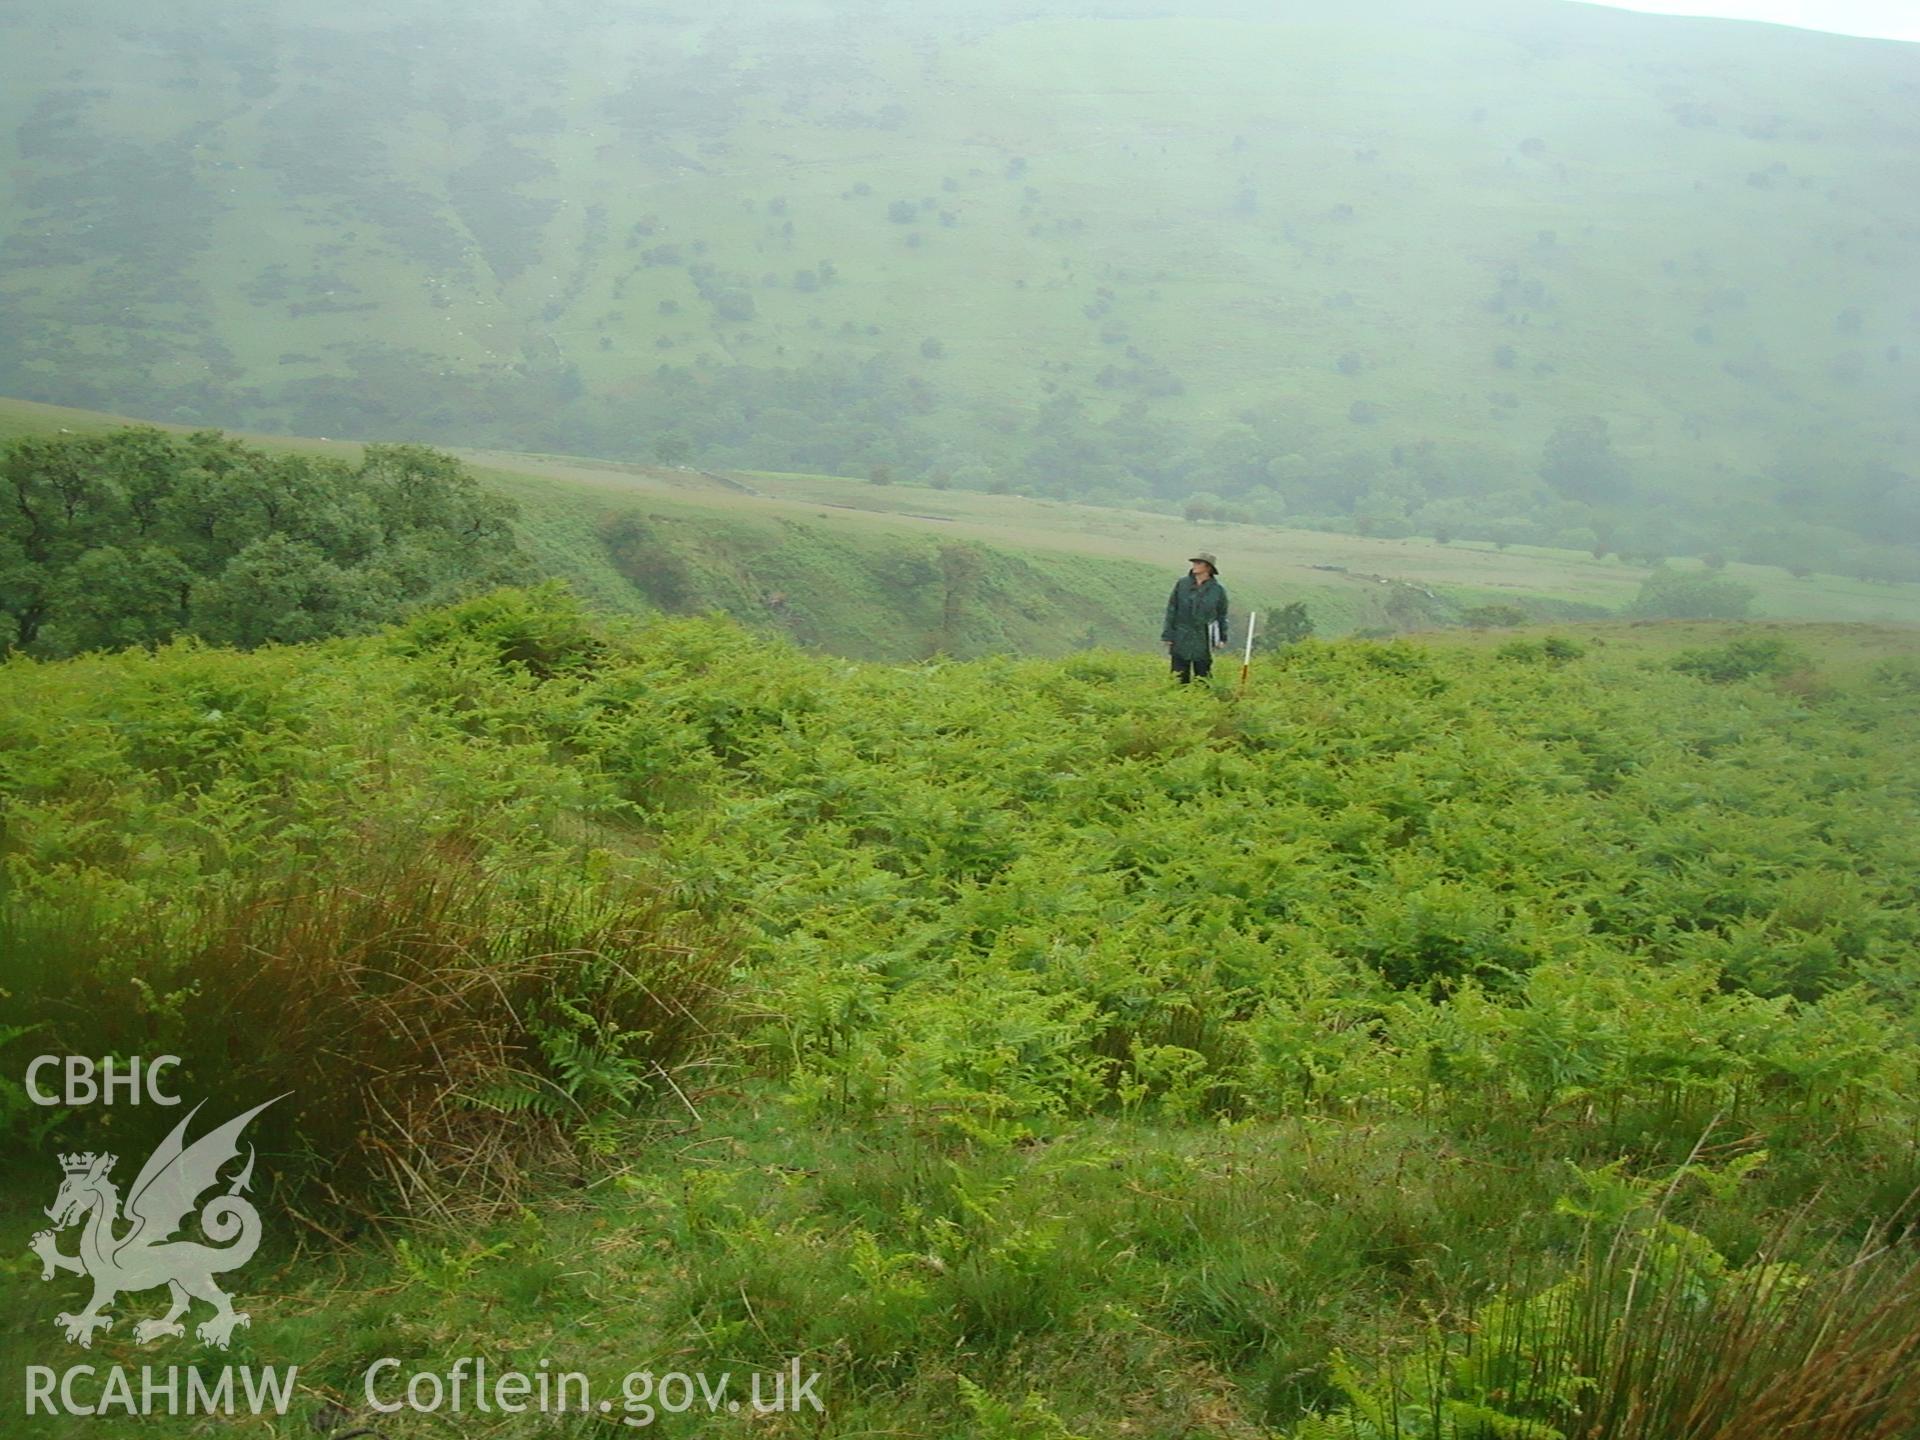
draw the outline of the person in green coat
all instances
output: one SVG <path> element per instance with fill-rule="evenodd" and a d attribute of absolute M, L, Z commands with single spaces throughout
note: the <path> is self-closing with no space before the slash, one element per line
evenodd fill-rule
<path fill-rule="evenodd" d="M 1162 640 L 1168 646 L 1173 672 L 1184 685 L 1196 675 L 1205 680 L 1211 673 L 1212 651 L 1227 644 L 1228 602 L 1226 591 L 1219 581 L 1217 558 L 1211 552 L 1202 552 L 1190 559 L 1190 572 L 1176 582 L 1167 604 Z"/>

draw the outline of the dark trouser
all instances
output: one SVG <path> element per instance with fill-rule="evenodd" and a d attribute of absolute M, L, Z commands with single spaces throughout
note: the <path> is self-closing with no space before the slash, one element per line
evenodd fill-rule
<path fill-rule="evenodd" d="M 1172 670 L 1182 684 L 1190 683 L 1192 678 L 1196 676 L 1204 680 L 1210 677 L 1212 661 L 1211 654 L 1203 654 L 1197 658 L 1189 660 L 1173 657 L 1171 662 Z"/>

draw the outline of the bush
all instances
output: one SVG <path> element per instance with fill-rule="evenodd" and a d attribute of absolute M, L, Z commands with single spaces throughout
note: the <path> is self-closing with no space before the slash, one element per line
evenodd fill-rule
<path fill-rule="evenodd" d="M 1655 569 L 1644 581 L 1625 613 L 1642 618 L 1684 619 L 1743 619 L 1756 592 L 1750 587 L 1713 574 L 1677 571 L 1664 564 Z"/>
<path fill-rule="evenodd" d="M 475 645 L 497 666 L 519 668 L 540 679 L 592 669 L 608 651 L 596 636 L 565 582 L 551 581 L 529 590 L 504 590 L 419 616 L 397 631 L 392 642 L 398 653 L 415 655 L 464 643 Z"/>
<path fill-rule="evenodd" d="M 1809 666 L 1809 658 L 1777 636 L 1739 638 L 1720 648 L 1685 651 L 1672 662 L 1671 669 L 1711 682 L 1727 683 L 1751 678 L 1758 675 L 1780 675 Z"/>
<path fill-rule="evenodd" d="M 1566 637 L 1549 636 L 1539 640 L 1514 640 L 1498 648 L 1495 653 L 1497 658 L 1527 663 L 1549 663 L 1558 664 L 1582 657 L 1586 652 L 1584 647 Z"/>

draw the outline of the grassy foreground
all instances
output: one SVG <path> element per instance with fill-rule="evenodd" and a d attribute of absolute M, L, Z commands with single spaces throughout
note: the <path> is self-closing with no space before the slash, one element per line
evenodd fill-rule
<path fill-rule="evenodd" d="M 287 1416 L 238 1422 L 234 1433 L 615 1434 L 620 1416 L 371 1415 L 360 1377 L 381 1356 L 443 1374 L 459 1356 L 580 1370 L 615 1397 L 627 1371 L 819 1371 L 823 1415 L 657 1414 L 659 1433 L 968 1436 L 1497 1434 L 1673 1434 L 1576 1413 L 1594 1387 L 1519 1387 L 1456 1349 L 1472 1333 L 1549 1378 L 1568 1365 L 1636 1397 L 1660 1387 L 1591 1336 L 1619 1318 L 1581 1236 L 1633 1236 L 1661 1328 L 1750 1428 L 1769 1415 L 1737 1381 L 1795 1333 L 1785 1294 L 1828 1296 L 1841 1248 L 1901 1229 L 1920 1173 L 1914 1017 L 1920 644 L 1901 631 L 1640 627 L 1459 643 L 1307 642 L 1258 671 L 1246 697 L 1169 687 L 1153 661 L 1115 653 L 885 668 L 806 656 L 717 620 L 591 622 L 555 591 L 501 593 L 376 636 L 243 654 L 192 647 L 1 667 L 1 1105 L 12 1163 L 0 1185 L 0 1361 L 12 1434 L 82 1435 L 109 1421 L 17 1416 L 25 1365 L 298 1365 Z M 35 1112 L 16 1093 L 27 1055 L 181 1054 L 178 1091 L 223 1115 L 291 1091 L 258 1130 L 266 1248 L 233 1288 L 256 1319 L 224 1356 L 190 1340 L 135 1344 L 130 1321 L 160 1307 L 146 1294 L 83 1354 L 51 1322 L 84 1296 L 75 1276 L 45 1283 L 24 1248 L 59 1180 L 55 1151 L 115 1148 L 128 1176 L 173 1117 L 146 1110 Z M 1918 1302 L 1896 1275 L 1869 1321 L 1824 1324 L 1805 1375 L 1847 1373 L 1868 1421 L 1902 1424 Z M 1431 1392 L 1442 1355 L 1450 1430 L 1391 1420 L 1389 1396 Z M 156 1436 L 210 1434 L 205 1419 L 143 1419 Z M 1687 1315 L 1749 1318 L 1689 1332 Z"/>

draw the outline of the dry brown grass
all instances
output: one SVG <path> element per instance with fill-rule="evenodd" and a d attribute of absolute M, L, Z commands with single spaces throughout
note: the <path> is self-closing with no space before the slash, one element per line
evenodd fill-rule
<path fill-rule="evenodd" d="M 208 1097 L 207 1120 L 285 1094 L 247 1132 L 276 1178 L 345 1211 L 470 1217 L 514 1202 L 535 1178 L 576 1169 L 579 1130 L 660 1097 L 685 1117 L 672 1072 L 704 1051 L 736 951 L 730 928 L 686 909 L 671 891 L 647 886 L 589 887 L 569 878 L 491 869 L 470 841 L 390 845 L 329 866 L 324 874 L 284 872 L 199 901 L 188 924 L 107 933 L 77 917 L 40 917 L 41 952 L 64 951 L 24 1002 L 44 1024 L 34 1043 L 88 1055 L 102 1048 L 183 1057 L 177 1086 L 188 1102 Z M 564 1064 L 569 1040 L 584 1044 L 601 1068 L 584 1082 Z M 129 972 L 145 998 L 133 1015 L 130 995 L 101 996 Z"/>
<path fill-rule="evenodd" d="M 1698 1236 L 1657 1225 L 1631 1228 L 1584 1248 L 1571 1280 L 1529 1301 L 1493 1307 L 1467 1345 L 1476 1372 L 1497 1382 L 1481 1395 L 1453 1394 L 1505 1412 L 1515 1434 L 1581 1440 L 1910 1440 L 1920 1433 L 1920 1255 L 1875 1243 L 1837 1262 L 1830 1251 L 1800 1264 L 1758 1262 L 1720 1275 L 1699 1264 Z M 1424 1435 L 1425 1405 L 1416 1403 L 1395 1435 Z M 1459 1437 L 1495 1435 L 1463 1420 Z"/>

